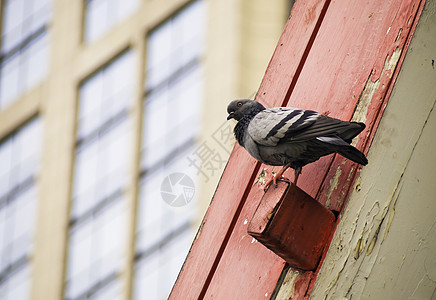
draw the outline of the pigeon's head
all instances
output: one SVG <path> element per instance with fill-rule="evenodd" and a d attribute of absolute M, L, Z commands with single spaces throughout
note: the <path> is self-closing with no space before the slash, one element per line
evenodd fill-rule
<path fill-rule="evenodd" d="M 235 100 L 231 102 L 230 103 L 227 108 L 227 112 L 229 113 L 227 120 L 234 119 L 238 121 L 244 116 L 247 115 L 255 115 L 266 108 L 263 105 L 256 101 L 248 99 L 242 99 L 240 100 Z"/>

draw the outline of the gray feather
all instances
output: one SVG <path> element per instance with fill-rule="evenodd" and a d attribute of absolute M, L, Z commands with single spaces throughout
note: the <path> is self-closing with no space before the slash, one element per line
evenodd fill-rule
<path fill-rule="evenodd" d="M 277 108 L 267 109 L 258 113 L 251 121 L 248 127 L 248 133 L 258 144 L 270 146 L 275 146 L 283 139 L 293 133 L 298 132 L 312 124 L 313 124 L 320 115 L 318 113 L 304 110 L 287 107 L 285 108 L 279 107 Z M 312 112 L 309 114 L 306 112 Z"/>

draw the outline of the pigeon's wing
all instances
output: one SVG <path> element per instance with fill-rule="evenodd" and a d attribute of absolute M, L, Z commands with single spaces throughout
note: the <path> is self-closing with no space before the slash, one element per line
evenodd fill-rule
<path fill-rule="evenodd" d="M 247 132 L 256 143 L 268 146 L 274 146 L 281 142 L 285 142 L 294 136 L 295 134 L 300 133 L 310 126 L 319 118 L 320 114 L 314 111 L 298 109 L 287 107 L 279 107 L 275 108 L 267 109 L 258 113 L 251 121 L 247 129 Z"/>
<path fill-rule="evenodd" d="M 257 114 L 250 123 L 248 127 L 248 133 L 254 141 L 261 145 L 274 146 L 280 143 L 301 142 L 313 139 L 317 139 L 324 142 L 328 141 L 333 144 L 338 143 L 350 143 L 352 138 L 361 132 L 365 127 L 364 123 L 348 122 L 322 115 L 314 111 L 291 108 L 283 108 L 279 107 L 265 110 Z M 334 137 L 334 140 L 328 139 L 326 141 L 325 137 Z"/>
<path fill-rule="evenodd" d="M 348 122 L 322 115 L 318 115 L 318 118 L 308 127 L 299 132 L 295 132 L 288 135 L 283 142 L 292 141 L 301 141 L 313 139 L 315 138 L 319 140 L 333 144 L 340 144 L 351 143 L 351 140 L 361 132 L 365 128 L 365 124 L 356 122 Z M 331 139 L 334 137 L 336 139 Z"/>

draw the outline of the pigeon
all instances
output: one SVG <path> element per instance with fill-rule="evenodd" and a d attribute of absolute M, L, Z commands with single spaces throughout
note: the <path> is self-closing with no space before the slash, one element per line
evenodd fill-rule
<path fill-rule="evenodd" d="M 303 166 L 316 161 L 322 156 L 337 153 L 361 165 L 367 165 L 368 161 L 364 154 L 350 144 L 353 138 L 357 136 L 365 127 L 365 123 L 344 121 L 321 114 L 314 111 L 288 107 L 276 107 L 267 109 L 259 102 L 247 99 L 231 101 L 227 108 L 228 115 L 227 120 L 234 119 L 238 121 L 234 129 L 234 135 L 239 144 L 246 149 L 248 153 L 263 164 L 284 167 L 270 180 L 265 184 L 265 191 L 273 181 L 275 186 L 278 179 L 286 179 L 282 175 L 289 167 L 295 170 L 294 184 L 296 185 Z"/>

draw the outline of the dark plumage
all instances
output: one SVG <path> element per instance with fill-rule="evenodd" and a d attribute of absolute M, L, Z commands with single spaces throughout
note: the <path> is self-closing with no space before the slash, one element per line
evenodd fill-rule
<path fill-rule="evenodd" d="M 275 166 L 285 166 L 274 179 L 274 183 L 288 167 L 294 168 L 296 175 L 295 184 L 303 166 L 318 160 L 322 156 L 337 153 L 361 165 L 365 165 L 369 162 L 362 153 L 350 144 L 353 138 L 359 134 L 365 127 L 363 123 L 343 121 L 323 115 L 311 110 L 305 110 L 288 107 L 279 107 L 268 109 L 258 102 L 246 99 L 232 101 L 227 108 L 229 115 L 227 119 L 236 119 L 238 122 L 233 130 L 238 143 L 246 149 L 257 160 L 265 164 Z"/>

